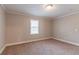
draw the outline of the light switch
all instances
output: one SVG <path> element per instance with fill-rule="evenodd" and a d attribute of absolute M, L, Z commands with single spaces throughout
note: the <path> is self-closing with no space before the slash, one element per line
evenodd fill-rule
<path fill-rule="evenodd" d="M 76 32 L 79 30 L 76 28 L 73 30 Z"/>

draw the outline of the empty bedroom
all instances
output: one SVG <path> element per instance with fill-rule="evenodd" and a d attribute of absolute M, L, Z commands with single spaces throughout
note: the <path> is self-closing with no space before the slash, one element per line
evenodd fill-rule
<path fill-rule="evenodd" d="M 79 4 L 0 4 L 0 54 L 3 55 L 79 55 Z"/>

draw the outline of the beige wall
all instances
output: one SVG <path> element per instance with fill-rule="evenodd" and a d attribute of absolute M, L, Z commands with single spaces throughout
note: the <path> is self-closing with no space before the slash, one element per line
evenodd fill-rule
<path fill-rule="evenodd" d="M 7 44 L 12 43 L 20 42 L 24 41 L 37 39 L 46 37 L 50 37 L 52 33 L 51 30 L 52 32 L 51 27 L 52 29 L 52 24 L 51 20 L 50 20 L 47 18 L 39 17 L 31 16 L 27 16 L 23 15 L 13 14 L 7 13 L 6 16 L 6 42 Z M 39 33 L 41 34 L 35 35 L 31 35 L 30 32 L 30 20 L 33 19 L 39 20 L 40 28 Z"/>
<path fill-rule="evenodd" d="M 12 43 L 13 43 L 25 41 L 33 40 L 46 37 L 51 37 L 51 35 L 54 37 L 59 38 L 63 40 L 69 41 L 75 43 L 79 43 L 79 14 L 75 14 L 68 16 L 62 17 L 55 20 L 49 20 L 49 18 L 38 17 L 32 16 L 28 16 L 16 14 L 12 14 L 8 13 L 6 15 L 6 43 L 9 43 L 7 44 Z M 40 24 L 40 34 L 38 35 L 31 35 L 30 32 L 30 20 L 33 19 L 39 20 Z M 78 29 L 78 31 L 75 30 Z"/>
<path fill-rule="evenodd" d="M 63 40 L 69 41 L 74 43 L 78 43 L 79 45 L 79 12 L 78 14 L 74 14 L 69 16 L 62 17 L 56 20 L 53 20 L 52 24 L 52 28 L 53 32 L 52 30 L 53 37 L 62 39 Z"/>
<path fill-rule="evenodd" d="M 1 51 L 5 44 L 5 17 L 4 12 L 0 4 L 0 54 L 1 52 Z"/>
<path fill-rule="evenodd" d="M 75 14 L 68 16 L 62 17 L 55 20 L 49 20 L 49 18 L 38 17 L 32 16 L 28 16 L 16 14 L 7 13 L 6 16 L 6 43 L 9 43 L 7 44 L 12 43 L 13 43 L 25 41 L 33 40 L 46 37 L 51 37 L 51 35 L 54 37 L 59 38 L 63 40 L 69 41 L 75 43 L 79 43 L 79 14 Z M 40 24 L 40 32 L 39 30 L 40 34 L 38 35 L 31 35 L 30 32 L 30 20 L 33 19 L 39 20 Z"/>

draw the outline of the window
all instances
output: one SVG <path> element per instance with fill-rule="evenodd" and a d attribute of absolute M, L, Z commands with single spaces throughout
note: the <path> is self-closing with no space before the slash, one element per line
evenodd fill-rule
<path fill-rule="evenodd" d="M 30 30 L 31 34 L 39 34 L 39 21 L 37 20 L 31 20 L 31 32 Z"/>

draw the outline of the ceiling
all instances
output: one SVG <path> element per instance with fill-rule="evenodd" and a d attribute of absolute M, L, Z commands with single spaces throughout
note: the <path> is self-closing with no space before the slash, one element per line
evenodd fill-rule
<path fill-rule="evenodd" d="M 79 10 L 79 4 L 59 4 L 53 5 L 56 7 L 53 7 L 52 11 L 47 11 L 43 8 L 43 4 L 7 4 L 3 5 L 5 6 L 6 13 L 7 12 L 20 13 L 33 15 L 36 16 L 40 16 L 53 17 L 57 17 L 65 15 Z"/>

